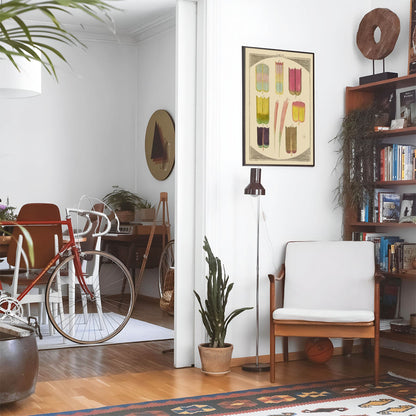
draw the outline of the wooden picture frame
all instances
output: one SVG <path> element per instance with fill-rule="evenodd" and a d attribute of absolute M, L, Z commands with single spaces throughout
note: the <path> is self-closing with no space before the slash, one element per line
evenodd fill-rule
<path fill-rule="evenodd" d="M 284 166 L 314 166 L 315 160 L 314 137 L 314 53 L 249 47 L 243 46 L 242 50 L 243 60 L 243 165 Z"/>
<path fill-rule="evenodd" d="M 409 51 L 408 60 L 409 58 L 408 67 L 408 75 L 416 73 L 416 0 L 410 0 L 410 13 L 409 36 Z"/>

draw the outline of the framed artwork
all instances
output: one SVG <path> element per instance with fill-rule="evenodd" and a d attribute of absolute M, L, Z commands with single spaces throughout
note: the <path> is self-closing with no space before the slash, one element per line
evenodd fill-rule
<path fill-rule="evenodd" d="M 173 119 L 167 111 L 163 110 L 158 110 L 150 117 L 147 127 L 145 137 L 145 151 L 147 164 L 150 171 L 155 178 L 161 181 L 166 179 L 170 174 L 173 168 L 175 160 L 175 129 Z"/>
<path fill-rule="evenodd" d="M 243 55 L 243 165 L 298 166 L 314 166 L 315 157 L 314 146 L 314 53 L 248 47 L 244 46 L 242 51 Z"/>
<path fill-rule="evenodd" d="M 416 73 L 416 0 L 411 0 L 410 9 L 410 14 L 409 37 L 409 58 L 408 75 Z"/>

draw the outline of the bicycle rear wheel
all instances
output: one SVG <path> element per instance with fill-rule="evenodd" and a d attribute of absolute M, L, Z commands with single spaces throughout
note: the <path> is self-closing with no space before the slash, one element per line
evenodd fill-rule
<path fill-rule="evenodd" d="M 159 263 L 159 293 L 162 298 L 165 285 L 165 280 L 170 269 L 174 268 L 174 240 L 170 240 L 166 245 L 161 255 Z"/>
<path fill-rule="evenodd" d="M 46 290 L 46 306 L 49 319 L 56 330 L 64 337 L 76 343 L 85 344 L 101 343 L 110 339 L 120 332 L 127 323 L 133 310 L 135 297 L 133 281 L 128 270 L 122 262 L 111 254 L 99 251 L 86 251 L 80 253 L 80 257 L 85 281 L 92 297 L 81 288 L 74 270 L 73 255 L 66 258 L 58 265 L 48 282 Z"/>

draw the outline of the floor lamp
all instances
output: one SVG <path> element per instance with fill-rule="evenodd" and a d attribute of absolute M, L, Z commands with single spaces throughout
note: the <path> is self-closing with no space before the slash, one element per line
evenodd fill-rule
<path fill-rule="evenodd" d="M 265 371 L 269 371 L 270 367 L 268 364 L 263 363 L 259 363 L 259 235 L 260 213 L 260 196 L 266 194 L 265 188 L 261 184 L 261 168 L 251 168 L 249 185 L 244 190 L 244 194 L 257 197 L 257 252 L 256 275 L 256 362 L 243 365 L 242 369 L 246 371 L 258 372 Z"/>

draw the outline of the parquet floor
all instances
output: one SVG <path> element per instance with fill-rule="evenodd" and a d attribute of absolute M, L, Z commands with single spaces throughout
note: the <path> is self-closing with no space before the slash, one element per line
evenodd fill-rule
<path fill-rule="evenodd" d="M 173 340 L 163 341 L 139 343 L 122 345 L 89 347 L 46 351 L 40 351 L 40 370 L 36 391 L 32 396 L 12 404 L 0 406 L 0 416 L 23 416 L 104 406 L 225 392 L 271 386 L 268 373 L 247 373 L 239 367 L 233 367 L 231 373 L 222 377 L 211 377 L 203 375 L 198 368 L 173 369 L 173 354 L 165 351 L 173 347 Z M 294 361 L 277 364 L 277 384 L 281 385 L 372 375 L 372 361 L 361 355 L 354 355 L 350 357 L 336 356 L 325 364 L 315 364 L 308 361 Z M 416 367 L 408 362 L 382 357 L 381 364 L 381 373 L 392 371 L 405 377 L 416 378 Z M 168 326 L 174 323 L 158 312 L 154 306 L 142 304 L 137 310 L 139 320 L 150 316 L 149 321 L 166 321 Z"/>

